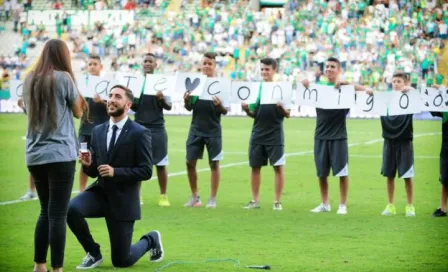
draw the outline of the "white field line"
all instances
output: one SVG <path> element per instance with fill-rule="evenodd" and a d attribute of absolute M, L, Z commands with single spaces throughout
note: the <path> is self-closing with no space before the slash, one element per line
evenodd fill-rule
<path fill-rule="evenodd" d="M 243 165 L 248 165 L 248 161 L 243 161 L 239 162 L 219 165 L 221 169 L 233 167 Z M 351 147 L 362 145 L 368 145 L 384 141 L 382 138 L 381 139 L 377 139 L 365 142 L 359 143 L 352 143 L 347 146 Z M 290 153 L 286 153 L 285 156 L 289 157 L 290 156 L 301 156 L 313 154 L 315 152 L 312 150 L 310 151 L 306 151 Z M 19 200 L 21 199 L 16 200 L 0 202 L 0 206 L 3 205 L 8 205 L 13 204 L 35 200 L 37 200 L 37 198 L 30 200 Z M 414 135 L 414 138 L 418 138 L 422 137 L 429 136 L 441 135 L 441 132 L 435 132 L 431 133 L 427 133 L 419 134 Z M 350 155 L 348 156 L 352 157 L 373 158 L 381 158 L 381 156 L 356 154 Z M 187 171 L 178 171 L 180 172 L 169 173 L 167 177 L 173 177 L 185 175 L 187 174 Z M 439 158 L 436 156 L 417 156 L 415 158 L 428 159 L 432 159 Z M 247 152 L 225 152 L 225 154 L 243 154 L 247 155 Z M 197 172 L 206 172 L 210 170 L 209 168 L 202 168 L 197 170 Z M 157 180 L 157 176 L 151 179 L 151 181 Z M 80 191 L 72 191 L 72 194 L 76 194 Z M 175 152 L 177 151 L 171 150 Z"/>

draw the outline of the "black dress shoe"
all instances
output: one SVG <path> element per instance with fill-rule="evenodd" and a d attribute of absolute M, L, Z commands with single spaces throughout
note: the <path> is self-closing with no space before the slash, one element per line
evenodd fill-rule
<path fill-rule="evenodd" d="M 440 209 L 442 208 L 438 208 L 433 214 L 433 217 L 446 217 L 447 215 L 448 214 Z"/>

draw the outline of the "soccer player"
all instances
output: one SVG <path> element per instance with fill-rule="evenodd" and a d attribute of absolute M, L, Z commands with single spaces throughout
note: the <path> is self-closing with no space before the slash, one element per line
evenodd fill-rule
<path fill-rule="evenodd" d="M 430 112 L 434 116 L 438 116 L 442 118 L 442 144 L 440 156 L 440 175 L 441 189 L 440 206 L 433 214 L 434 217 L 447 217 L 447 209 L 448 183 L 448 112 Z M 433 85 L 434 88 L 439 88 L 439 85 Z"/>
<path fill-rule="evenodd" d="M 97 93 L 92 100 L 92 98 L 86 98 L 89 106 L 89 116 L 85 115 L 82 117 L 79 129 L 79 142 L 82 143 L 84 142 L 87 143 L 87 148 L 90 149 L 91 135 L 92 131 L 94 127 L 105 122 L 109 120 L 106 107 L 106 103 Z M 88 74 L 95 76 L 100 76 L 103 67 L 101 62 L 101 58 L 97 55 L 91 54 L 88 59 Z M 83 171 L 80 171 L 79 178 L 79 191 L 83 192 L 86 188 L 88 177 Z"/>
<path fill-rule="evenodd" d="M 347 214 L 347 209 L 346 205 L 349 182 L 347 133 L 346 126 L 346 119 L 349 109 L 326 109 L 316 108 L 316 124 L 314 148 L 314 153 L 315 163 L 319 180 L 321 199 L 322 203 L 310 211 L 315 213 L 326 212 L 330 212 L 331 208 L 328 197 L 328 178 L 330 171 L 330 167 L 333 171 L 333 175 L 339 177 L 340 181 L 340 203 L 337 214 L 343 215 Z M 337 58 L 329 57 L 326 62 L 326 66 L 325 74 L 328 81 L 324 84 L 337 88 L 341 85 L 351 84 L 348 82 L 340 81 L 339 77 L 341 73 L 341 65 Z M 366 87 L 358 85 L 354 85 L 356 91 L 365 91 Z M 309 86 L 309 81 L 305 80 L 301 82 L 307 89 Z"/>
<path fill-rule="evenodd" d="M 284 184 L 284 166 L 286 161 L 284 153 L 284 143 L 283 120 L 290 117 L 290 110 L 289 106 L 282 105 L 280 102 L 276 104 L 260 104 L 262 92 L 261 86 L 260 88 L 257 101 L 253 104 L 248 105 L 243 102 L 242 108 L 248 116 L 254 118 L 254 122 L 251 135 L 249 151 L 249 162 L 251 169 L 251 180 L 252 200 L 243 208 L 250 209 L 260 208 L 259 199 L 259 192 L 261 180 L 261 167 L 266 166 L 269 158 L 271 166 L 273 166 L 275 174 L 275 195 L 273 207 L 274 210 L 282 210 L 281 197 Z M 264 82 L 272 82 L 277 68 L 277 61 L 271 58 L 264 58 L 260 60 L 261 64 L 261 75 Z"/>
<path fill-rule="evenodd" d="M 160 189 L 160 195 L 158 205 L 162 207 L 166 207 L 171 206 L 166 193 L 168 176 L 167 170 L 168 160 L 168 137 L 165 128 L 165 123 L 163 110 L 171 110 L 172 106 L 171 98 L 158 91 L 156 95 L 144 95 L 142 90 L 142 95 L 138 100 L 134 101 L 132 108 L 135 112 L 135 121 L 139 124 L 145 127 L 151 131 L 151 137 L 153 157 L 154 164 L 156 165 L 158 181 Z M 145 76 L 148 74 L 153 74 L 157 66 L 155 55 L 151 53 L 144 54 L 143 63 L 143 72 Z M 140 204 L 143 204 L 142 199 Z"/>
<path fill-rule="evenodd" d="M 202 205 L 198 190 L 196 165 L 198 159 L 202 159 L 205 145 L 208 153 L 209 164 L 211 171 L 211 194 L 206 206 L 206 208 L 216 208 L 216 197 L 220 180 L 220 176 L 219 161 L 223 159 L 221 123 L 221 115 L 226 115 L 228 110 L 222 103 L 218 97 L 214 96 L 212 101 L 203 100 L 196 96 L 191 96 L 190 91 L 188 89 L 184 96 L 184 107 L 189 111 L 193 111 L 191 124 L 186 146 L 187 152 L 186 161 L 189 182 L 192 194 L 191 198 L 185 205 L 185 207 L 198 207 Z M 216 54 L 211 52 L 205 53 L 201 61 L 201 67 L 202 73 L 208 77 L 215 77 L 216 69 Z"/>
<path fill-rule="evenodd" d="M 381 117 L 382 132 L 384 140 L 383 151 L 383 159 L 381 172 L 387 179 L 387 190 L 389 203 L 381 214 L 387 216 L 396 214 L 396 209 L 394 203 L 394 192 L 395 186 L 394 182 L 397 171 L 399 177 L 405 179 L 405 184 L 407 199 L 406 216 L 415 216 L 415 208 L 413 205 L 413 183 L 414 169 L 413 138 L 413 114 L 406 114 L 408 115 L 386 116 Z M 392 87 L 393 91 L 397 91 L 406 92 L 413 89 L 409 84 L 409 78 L 408 74 L 398 72 L 393 75 L 392 82 Z"/>

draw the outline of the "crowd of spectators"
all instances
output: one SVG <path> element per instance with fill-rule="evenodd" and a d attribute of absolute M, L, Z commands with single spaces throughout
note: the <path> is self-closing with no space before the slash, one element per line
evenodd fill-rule
<path fill-rule="evenodd" d="M 92 52 L 110 60 L 109 70 L 127 72 L 140 70 L 141 56 L 144 52 L 153 52 L 160 61 L 159 72 L 188 71 L 197 71 L 202 54 L 207 51 L 218 52 L 217 62 L 221 76 L 242 80 L 258 80 L 258 59 L 268 56 L 277 59 L 280 64 L 277 79 L 295 81 L 307 78 L 311 81 L 325 81 L 323 62 L 330 56 L 338 57 L 341 61 L 345 79 L 381 89 L 390 88 L 393 73 L 398 70 L 408 72 L 413 84 L 441 84 L 445 77 L 437 69 L 439 54 L 447 39 L 448 11 L 448 1 L 424 0 L 407 1 L 328 0 L 291 0 L 282 8 L 263 8 L 254 11 L 248 5 L 248 1 L 204 1 L 184 0 L 178 14 L 167 10 L 170 1 L 153 0 L 120 0 L 116 1 L 96 0 L 72 0 L 72 6 L 83 9 L 100 10 L 113 7 L 128 10 L 135 10 L 135 23 L 122 26 L 97 22 L 92 26 L 72 27 L 69 12 L 65 12 L 61 18 L 56 18 L 55 29 L 56 35 L 71 42 L 73 57 L 82 59 Z M 52 35 L 42 24 L 30 25 L 20 20 L 17 24 L 25 42 L 17 52 L 18 57 L 26 55 L 26 46 L 43 40 Z M 64 9 L 63 4 L 58 0 L 51 5 L 55 9 Z"/>

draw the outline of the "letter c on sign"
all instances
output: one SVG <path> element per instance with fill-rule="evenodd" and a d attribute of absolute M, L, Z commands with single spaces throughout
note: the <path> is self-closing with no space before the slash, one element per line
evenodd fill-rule
<path fill-rule="evenodd" d="M 220 90 L 216 91 L 218 92 L 211 93 L 211 89 L 212 85 L 217 84 L 215 83 L 219 83 L 219 81 L 215 81 L 213 82 L 208 86 L 207 90 L 208 94 L 213 95 L 219 94 L 220 92 Z"/>

